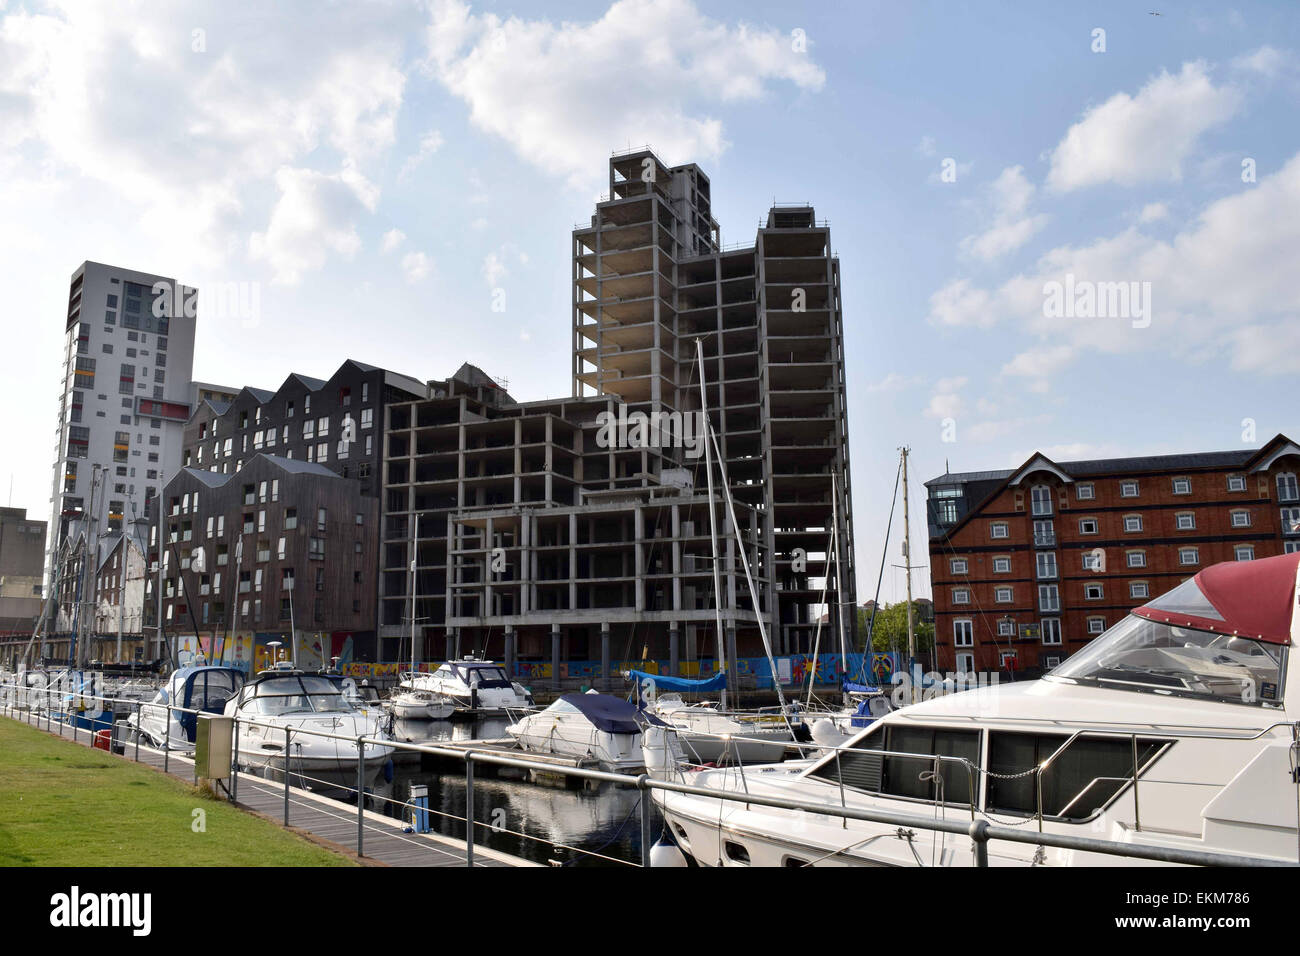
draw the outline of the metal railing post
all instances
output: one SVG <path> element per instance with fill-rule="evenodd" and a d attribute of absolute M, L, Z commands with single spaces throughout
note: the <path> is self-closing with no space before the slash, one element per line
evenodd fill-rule
<path fill-rule="evenodd" d="M 237 804 L 238 775 L 239 771 L 238 762 L 240 719 L 236 717 L 233 723 L 233 736 L 231 770 L 231 786 L 230 797 L 232 804 Z"/>
<path fill-rule="evenodd" d="M 835 754 L 837 777 L 840 798 L 841 800 L 841 808 L 846 808 L 846 799 L 842 774 L 842 768 L 840 756 L 840 749 L 837 745 L 835 749 Z M 847 829 L 847 819 L 842 817 L 842 828 Z"/>
<path fill-rule="evenodd" d="M 1133 786 L 1134 802 L 1135 824 L 1135 832 L 1141 832 L 1138 785 L 1138 760 L 1137 737 L 1135 733 L 1132 737 L 1133 771 Z"/>
<path fill-rule="evenodd" d="M 465 755 L 466 771 L 466 863 L 467 867 L 473 867 L 475 839 L 474 830 L 474 772 L 473 751 L 467 751 Z"/>
<path fill-rule="evenodd" d="M 643 868 L 649 868 L 651 864 L 651 817 L 652 807 L 651 792 L 647 784 L 649 777 L 645 774 L 641 774 L 637 779 L 641 803 L 640 811 L 641 847 L 641 863 Z"/>
<path fill-rule="evenodd" d="M 357 737 L 357 749 L 358 753 L 357 764 L 357 853 L 358 857 L 364 856 L 363 847 L 364 811 L 364 735 Z"/>
<path fill-rule="evenodd" d="M 164 755 L 164 773 L 169 773 L 170 735 L 170 728 L 172 716 L 172 706 L 169 702 L 166 706 L 166 717 L 164 741 L 162 747 Z M 136 735 L 137 742 L 142 733 L 142 717 L 137 716 Z"/>
<path fill-rule="evenodd" d="M 139 762 L 139 749 L 141 721 L 141 707 L 138 701 L 135 706 L 136 725 L 137 729 L 135 743 L 134 758 L 135 762 Z"/>
<path fill-rule="evenodd" d="M 989 867 L 988 852 L 988 837 L 987 833 L 989 826 L 987 821 L 980 820 L 972 823 L 969 829 L 969 833 L 974 843 L 975 865 L 979 867 Z"/>
<path fill-rule="evenodd" d="M 290 804 L 289 789 L 290 765 L 291 727 L 285 726 L 284 773 L 283 812 L 284 826 L 289 827 Z"/>

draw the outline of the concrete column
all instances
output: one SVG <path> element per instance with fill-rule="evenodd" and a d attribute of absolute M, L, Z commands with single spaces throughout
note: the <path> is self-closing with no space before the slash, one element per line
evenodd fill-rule
<path fill-rule="evenodd" d="M 516 634 L 513 627 L 507 626 L 505 629 L 505 636 L 504 663 L 509 677 L 513 680 L 517 655 L 516 650 Z"/>
<path fill-rule="evenodd" d="M 445 637 L 445 660 L 453 660 L 457 655 L 455 654 L 454 639 L 450 630 Z"/>
<path fill-rule="evenodd" d="M 731 675 L 737 674 L 736 662 L 737 658 L 736 631 L 734 623 L 724 623 L 725 646 L 728 660 L 728 669 Z M 732 676 L 729 680 L 729 685 L 733 690 L 738 689 L 736 679 Z"/>
<path fill-rule="evenodd" d="M 604 686 L 608 687 L 612 677 L 611 670 L 610 647 L 610 626 L 608 622 L 603 622 L 601 626 L 601 676 L 605 683 Z"/>
<path fill-rule="evenodd" d="M 462 635 L 460 627 L 454 629 L 454 649 L 456 658 L 458 659 L 462 657 L 462 643 L 461 641 Z"/>
<path fill-rule="evenodd" d="M 678 626 L 674 624 L 669 631 L 669 655 L 670 661 L 669 672 L 670 676 L 681 676 L 680 663 L 680 634 Z"/>
<path fill-rule="evenodd" d="M 561 636 L 559 624 L 553 624 L 551 630 L 552 685 L 555 690 L 560 690 L 561 669 L 560 665 L 561 647 Z"/>

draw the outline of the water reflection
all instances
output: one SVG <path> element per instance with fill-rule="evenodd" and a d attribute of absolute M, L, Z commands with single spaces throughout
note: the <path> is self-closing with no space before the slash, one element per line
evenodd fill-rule
<path fill-rule="evenodd" d="M 583 866 L 620 864 L 612 861 L 640 862 L 640 792 L 608 783 L 593 787 L 559 783 L 529 783 L 525 772 L 477 764 L 475 768 L 474 819 L 491 827 L 476 826 L 475 843 L 536 862 Z M 465 824 L 457 818 L 465 815 L 465 779 L 463 766 L 446 759 L 414 754 L 396 762 L 394 781 L 379 794 L 397 801 L 407 800 L 409 783 L 428 785 L 431 824 L 436 832 L 463 840 Z M 461 741 L 506 738 L 507 718 L 486 718 L 470 722 L 434 721 L 395 721 L 394 736 L 400 741 L 417 742 Z M 384 812 L 393 817 L 406 817 L 406 808 L 385 801 Z M 657 839 L 663 824 L 658 812 L 652 808 L 652 840 Z M 601 859 L 575 851 L 581 849 L 614 859 Z"/>

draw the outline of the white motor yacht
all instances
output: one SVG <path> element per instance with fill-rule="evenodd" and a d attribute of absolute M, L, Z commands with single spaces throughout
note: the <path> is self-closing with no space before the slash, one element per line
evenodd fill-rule
<path fill-rule="evenodd" d="M 393 748 L 382 741 L 392 739 L 383 728 L 379 708 L 360 709 L 344 696 L 340 677 L 279 668 L 264 672 L 243 687 L 227 706 L 224 713 L 258 723 L 240 723 L 238 735 L 238 763 L 243 771 L 282 780 L 285 769 L 285 749 L 288 744 L 288 772 L 306 788 L 356 790 L 358 768 L 358 737 L 363 735 L 381 740 L 364 744 L 363 767 L 364 782 L 368 788 L 381 772 L 391 777 Z M 314 736 L 297 730 L 339 735 L 345 739 Z"/>
<path fill-rule="evenodd" d="M 194 751 L 197 716 L 184 710 L 195 710 L 216 714 L 224 713 L 227 704 L 243 686 L 246 678 L 242 671 L 232 667 L 199 665 L 182 667 L 172 673 L 164 686 L 158 688 L 151 701 L 140 705 L 138 715 L 133 713 L 126 719 L 133 730 L 138 730 L 148 743 L 184 752 Z M 168 710 L 169 705 L 180 710 Z"/>
<path fill-rule="evenodd" d="M 446 662 L 432 673 L 409 673 L 399 686 L 402 690 L 427 691 L 453 700 L 458 711 L 465 714 L 502 714 L 511 709 L 521 709 L 532 706 L 532 698 L 523 686 L 510 680 L 501 664 L 470 657 Z"/>
<path fill-rule="evenodd" d="M 681 848 L 703 865 L 742 866 L 858 865 L 967 866 L 976 862 L 973 839 L 924 829 L 921 820 L 975 821 L 1152 847 L 1179 848 L 1296 862 L 1300 780 L 1293 774 L 1294 726 L 1300 715 L 1300 671 L 1287 668 L 1290 651 L 1300 636 L 1300 553 L 1215 565 L 1129 615 L 1042 679 L 969 690 L 903 707 L 876 720 L 839 748 L 810 763 L 685 772 L 663 753 L 663 740 L 648 734 L 647 763 L 658 773 L 703 788 L 794 800 L 806 807 L 842 807 L 914 815 L 919 825 L 905 827 L 774 809 L 691 794 L 654 792 Z M 1148 865 L 1131 857 L 994 840 L 988 847 L 989 865 Z"/>
<path fill-rule="evenodd" d="M 566 694 L 543 710 L 525 715 L 507 728 L 507 733 L 517 741 L 523 750 L 534 753 L 592 759 L 598 762 L 602 769 L 614 771 L 640 770 L 644 765 L 641 742 L 643 722 L 660 723 L 657 719 L 641 712 L 631 703 L 612 696 L 589 692 Z"/>

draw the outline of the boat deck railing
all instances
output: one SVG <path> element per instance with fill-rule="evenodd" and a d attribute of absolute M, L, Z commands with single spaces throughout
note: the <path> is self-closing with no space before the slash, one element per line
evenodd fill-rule
<path fill-rule="evenodd" d="M 364 856 L 367 796 L 414 811 L 430 809 L 366 792 L 366 748 L 386 748 L 462 762 L 464 767 L 467 816 L 440 815 L 465 823 L 464 854 L 468 866 L 473 866 L 478 829 L 536 839 L 474 818 L 475 768 L 481 766 L 507 767 L 639 790 L 640 794 L 641 866 L 649 866 L 653 844 L 651 792 L 696 796 L 734 804 L 822 815 L 832 818 L 882 824 L 909 830 L 968 836 L 972 841 L 973 864 L 987 868 L 991 841 L 1113 856 L 1130 860 L 1199 866 L 1251 867 L 1300 866 L 1298 862 L 1184 847 L 1129 843 L 1048 831 L 1027 831 L 979 819 L 961 820 L 829 803 L 811 803 L 749 791 L 747 783 L 740 791 L 699 787 L 682 781 L 547 763 L 496 751 L 393 740 L 379 734 L 346 735 L 281 725 L 235 716 L 229 794 L 232 802 L 237 802 L 239 772 L 239 738 L 241 728 L 257 726 L 285 732 L 284 815 L 288 826 L 291 779 L 312 780 L 292 770 L 291 743 L 296 736 L 348 742 L 357 748 L 357 787 L 340 788 L 357 796 L 357 855 Z M 0 682 L 0 712 L 11 718 L 20 711 L 29 723 L 39 724 L 42 699 L 57 695 L 62 708 L 67 692 Z M 169 737 L 173 714 L 201 715 L 208 712 L 176 706 L 87 694 L 87 701 L 127 705 L 135 716 L 137 729 L 143 706 L 166 712 Z M 970 762 L 958 758 L 872 750 L 873 754 L 925 759 L 938 771 L 945 761 L 963 761 L 971 774 Z M 1297 733 L 1296 725 L 1280 722 L 1251 735 L 1224 735 L 1224 739 L 1255 740 L 1281 726 Z M 1077 737 L 1094 731 L 1080 731 L 1035 769 L 1038 775 Z M 864 753 L 864 749 L 812 744 L 818 751 Z M 626 862 L 564 844 L 563 849 L 595 856 L 612 863 Z M 44 707 L 46 729 L 51 729 L 54 708 Z M 134 734 L 134 757 L 139 761 L 141 733 Z M 164 772 L 172 748 L 161 746 Z M 721 734 L 721 740 L 743 740 L 735 735 Z M 74 740 L 79 732 L 76 722 L 72 723 Z M 1180 736 L 1176 731 L 1155 736 Z M 336 788 L 336 782 L 316 781 Z M 1125 737 L 1137 735 L 1111 731 Z M 553 841 L 540 841 L 559 848 Z"/>

